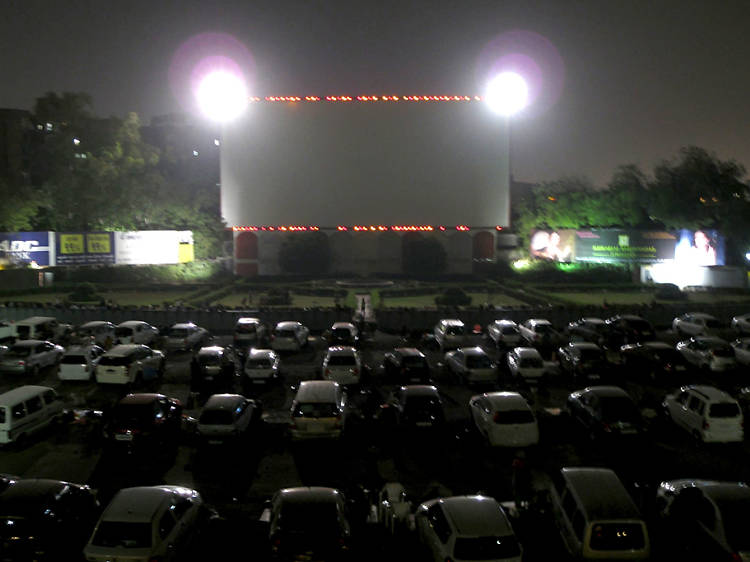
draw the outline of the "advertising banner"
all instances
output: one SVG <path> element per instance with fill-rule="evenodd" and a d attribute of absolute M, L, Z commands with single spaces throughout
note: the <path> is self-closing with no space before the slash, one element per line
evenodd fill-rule
<path fill-rule="evenodd" d="M 115 264 L 114 243 L 114 232 L 89 232 L 85 233 L 63 232 L 56 235 L 56 265 L 76 265 Z"/>
<path fill-rule="evenodd" d="M 119 265 L 130 264 L 146 265 L 175 264 L 193 260 L 193 239 L 191 231 L 128 231 L 130 232 L 114 232 L 115 263 Z"/>
<path fill-rule="evenodd" d="M 0 258 L 8 264 L 17 265 L 33 265 L 44 266 L 55 265 L 54 248 L 54 233 L 46 230 L 41 232 L 6 232 L 0 233 Z"/>

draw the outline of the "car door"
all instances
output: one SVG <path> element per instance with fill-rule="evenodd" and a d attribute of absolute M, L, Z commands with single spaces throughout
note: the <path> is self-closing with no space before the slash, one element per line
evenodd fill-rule
<path fill-rule="evenodd" d="M 691 395 L 685 411 L 685 421 L 686 427 L 692 434 L 696 432 L 700 433 L 703 428 L 703 417 L 706 405 L 704 401 L 695 395 Z"/>
<path fill-rule="evenodd" d="M 444 560 L 450 556 L 447 548 L 450 537 L 450 526 L 440 504 L 436 503 L 427 509 L 423 539 L 425 544 L 432 554 L 433 560 Z"/>
<path fill-rule="evenodd" d="M 667 400 L 667 405 L 671 417 L 674 423 L 680 427 L 687 428 L 686 420 L 687 412 L 687 405 L 691 396 L 688 391 L 683 391 L 677 394 L 673 400 Z"/>
<path fill-rule="evenodd" d="M 486 431 L 486 427 L 484 418 L 483 413 L 484 406 L 483 401 L 481 397 L 477 397 L 470 401 L 470 409 L 472 416 L 474 422 L 480 433 L 484 433 Z"/>

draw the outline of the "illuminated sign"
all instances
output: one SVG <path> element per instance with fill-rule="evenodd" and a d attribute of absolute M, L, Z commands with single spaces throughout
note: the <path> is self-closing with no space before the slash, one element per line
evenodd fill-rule
<path fill-rule="evenodd" d="M 115 264 L 121 264 L 150 265 L 182 263 L 193 260 L 193 237 L 191 231 L 128 231 L 130 232 L 114 232 Z"/>
<path fill-rule="evenodd" d="M 56 265 L 80 265 L 115 264 L 114 245 L 114 232 L 63 232 L 56 234 Z"/>
<path fill-rule="evenodd" d="M 54 265 L 54 233 L 44 231 L 40 232 L 6 232 L 0 233 L 0 258 L 11 264 L 21 265 L 25 264 L 29 265 L 33 264 L 41 266 Z"/>

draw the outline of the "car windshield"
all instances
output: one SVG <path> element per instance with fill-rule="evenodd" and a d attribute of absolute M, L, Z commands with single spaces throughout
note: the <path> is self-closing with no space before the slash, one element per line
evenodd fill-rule
<path fill-rule="evenodd" d="M 534 332 L 540 334 L 544 334 L 552 332 L 553 330 L 552 326 L 548 324 L 536 324 L 533 328 Z"/>
<path fill-rule="evenodd" d="M 336 404 L 332 403 L 302 403 L 297 405 L 294 411 L 294 417 L 327 418 L 335 417 L 340 413 Z"/>
<path fill-rule="evenodd" d="M 593 550 L 641 550 L 645 545 L 643 534 L 643 527 L 638 523 L 601 523 L 593 526 L 591 530 L 591 540 L 588 542 Z"/>
<path fill-rule="evenodd" d="M 103 355 L 99 361 L 99 365 L 106 366 L 128 366 L 130 363 L 132 358 L 128 356 L 115 356 Z"/>
<path fill-rule="evenodd" d="M 422 367 L 426 367 L 426 358 L 419 356 L 404 356 L 402 360 L 403 366 L 409 368 Z"/>
<path fill-rule="evenodd" d="M 339 366 L 356 366 L 356 360 L 354 355 L 331 355 L 329 358 L 328 365 Z"/>
<path fill-rule="evenodd" d="M 203 365 L 219 365 L 221 362 L 221 355 L 217 354 L 208 354 L 206 355 L 200 355 L 198 358 L 199 363 Z"/>
<path fill-rule="evenodd" d="M 503 326 L 501 329 L 501 333 L 504 335 L 515 335 L 519 333 L 517 327 L 513 326 Z"/>
<path fill-rule="evenodd" d="M 738 404 L 731 402 L 725 402 L 721 403 L 715 403 L 710 405 L 709 412 L 709 417 L 714 418 L 734 418 L 741 415 Z"/>
<path fill-rule="evenodd" d="M 186 338 L 189 334 L 188 329 L 184 328 L 170 328 L 167 333 L 167 337 L 174 338 Z"/>
<path fill-rule="evenodd" d="M 110 547 L 139 548 L 147 548 L 151 546 L 152 542 L 152 528 L 150 523 L 146 522 L 124 522 L 102 521 L 99 526 L 91 542 L 93 546 Z"/>
<path fill-rule="evenodd" d="M 292 329 L 282 329 L 280 330 L 275 330 L 274 333 L 275 336 L 285 338 L 294 338 L 295 336 L 295 331 Z"/>
<path fill-rule="evenodd" d="M 61 364 L 67 364 L 82 365 L 87 363 L 86 357 L 84 355 L 74 354 L 71 354 L 62 356 Z"/>
<path fill-rule="evenodd" d="M 750 533 L 747 532 L 747 515 L 750 510 L 750 501 L 745 498 L 726 498 L 715 500 L 721 514 L 722 519 L 727 540 L 733 551 L 746 551 L 750 550 Z"/>
<path fill-rule="evenodd" d="M 718 320 L 714 319 L 706 319 L 705 321 L 705 325 L 707 328 L 711 328 L 716 329 L 721 328 L 721 324 Z"/>
<path fill-rule="evenodd" d="M 532 412 L 528 410 L 511 410 L 507 411 L 497 411 L 494 415 L 494 421 L 499 424 L 519 424 L 532 423 L 535 421 Z"/>
<path fill-rule="evenodd" d="M 115 330 L 115 335 L 118 337 L 128 337 L 132 336 L 133 332 L 133 329 L 129 327 L 117 327 Z"/>
<path fill-rule="evenodd" d="M 581 352 L 581 359 L 585 361 L 600 361 L 604 359 L 604 354 L 602 350 L 598 349 L 587 349 L 585 348 L 580 350 Z"/>
<path fill-rule="evenodd" d="M 339 533 L 338 512 L 334 502 L 285 502 L 282 506 L 279 518 L 279 525 L 285 532 L 298 532 L 306 534 L 331 533 Z"/>
<path fill-rule="evenodd" d="M 640 332 L 651 332 L 652 330 L 651 325 L 645 320 L 634 319 L 630 319 L 625 321 L 625 325 L 630 329 Z"/>
<path fill-rule="evenodd" d="M 199 422 L 200 424 L 213 425 L 231 425 L 233 422 L 232 412 L 228 410 L 218 409 L 204 410 L 200 415 Z"/>
<path fill-rule="evenodd" d="M 269 359 L 263 358 L 261 359 L 248 359 L 246 363 L 246 368 L 253 369 L 266 369 L 272 367 L 272 363 Z"/>
<path fill-rule="evenodd" d="M 512 534 L 507 536 L 471 537 L 460 537 L 456 538 L 454 549 L 454 554 L 455 558 L 465 560 L 483 560 L 502 559 L 520 556 L 520 548 L 516 539 Z"/>
<path fill-rule="evenodd" d="M 241 323 L 236 325 L 235 332 L 241 334 L 256 334 L 256 325 L 251 323 Z"/>
<path fill-rule="evenodd" d="M 469 368 L 491 368 L 492 364 L 490 358 L 485 355 L 468 355 L 466 358 L 466 366 Z"/>
<path fill-rule="evenodd" d="M 457 336 L 464 335 L 466 329 L 462 326 L 449 326 L 446 330 L 446 334 L 452 336 Z"/>
<path fill-rule="evenodd" d="M 605 397 L 600 399 L 602 410 L 602 417 L 604 422 L 636 422 L 639 418 L 639 414 L 634 404 L 628 398 L 609 397 Z"/>
<path fill-rule="evenodd" d="M 5 355 L 5 357 L 28 357 L 32 351 L 32 347 L 20 346 L 12 346 L 9 350 Z"/>
<path fill-rule="evenodd" d="M 347 339 L 351 337 L 352 335 L 349 329 L 345 328 L 337 328 L 332 331 L 332 333 L 333 337 L 339 339 Z"/>
<path fill-rule="evenodd" d="M 155 418 L 154 405 L 149 402 L 144 404 L 118 404 L 115 408 L 113 414 L 113 422 L 115 426 L 121 428 L 134 429 L 145 428 L 152 424 Z"/>
<path fill-rule="evenodd" d="M 542 359 L 538 358 L 523 358 L 520 362 L 521 367 L 528 368 L 543 368 L 543 363 Z"/>

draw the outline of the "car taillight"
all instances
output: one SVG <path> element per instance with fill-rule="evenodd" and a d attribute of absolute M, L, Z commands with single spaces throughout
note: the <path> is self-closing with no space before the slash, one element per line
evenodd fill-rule
<path fill-rule="evenodd" d="M 602 425 L 602 430 L 606 432 L 611 432 L 612 430 L 611 426 L 607 423 L 603 422 Z"/>
<path fill-rule="evenodd" d="M 295 421 L 291 420 L 288 425 L 289 429 L 297 429 L 297 425 Z"/>
<path fill-rule="evenodd" d="M 704 420 L 702 428 L 705 430 L 709 429 L 710 425 L 709 422 Z"/>
<path fill-rule="evenodd" d="M 327 368 L 325 370 L 325 376 L 329 376 L 330 374 L 330 370 L 331 369 Z"/>
<path fill-rule="evenodd" d="M 19 360 L 17 363 L 17 365 L 22 366 L 26 365 L 24 360 Z"/>
<path fill-rule="evenodd" d="M 358 375 L 359 374 L 359 370 L 358 368 L 354 368 L 353 367 L 352 372 L 354 375 Z"/>
<path fill-rule="evenodd" d="M 734 552 L 732 553 L 731 553 L 728 560 L 732 562 L 742 562 L 742 557 L 739 553 Z"/>
<path fill-rule="evenodd" d="M 348 550 L 348 545 L 345 538 L 344 537 L 340 537 L 339 540 L 339 547 L 343 550 Z"/>
<path fill-rule="evenodd" d="M 500 412 L 495 412 L 493 416 L 493 420 L 495 423 L 499 423 L 500 421 Z"/>

